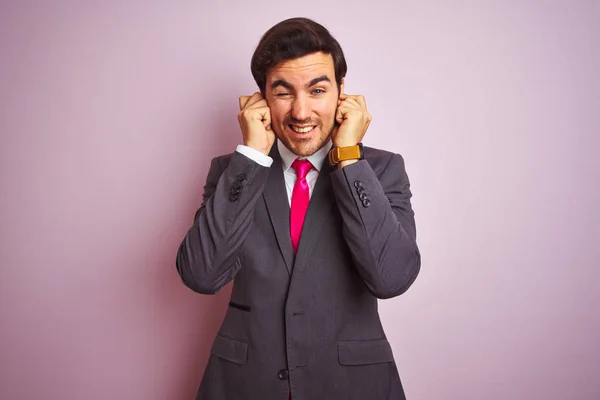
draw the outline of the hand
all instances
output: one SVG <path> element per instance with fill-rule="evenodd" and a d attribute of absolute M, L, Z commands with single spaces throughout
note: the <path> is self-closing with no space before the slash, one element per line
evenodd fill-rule
<path fill-rule="evenodd" d="M 338 101 L 338 107 L 336 113 L 336 122 L 340 125 L 333 134 L 332 139 L 334 146 L 339 147 L 345 147 L 357 145 L 363 138 L 372 119 L 371 115 L 367 110 L 365 99 L 362 95 L 353 95 L 341 94 Z"/>
<path fill-rule="evenodd" d="M 238 115 L 238 119 L 242 132 L 244 145 L 255 149 L 262 152 L 263 154 L 268 155 L 275 139 L 275 135 L 271 128 L 271 117 L 270 110 L 264 98 L 258 91 L 251 96 L 242 96 L 239 98 L 240 112 Z"/>

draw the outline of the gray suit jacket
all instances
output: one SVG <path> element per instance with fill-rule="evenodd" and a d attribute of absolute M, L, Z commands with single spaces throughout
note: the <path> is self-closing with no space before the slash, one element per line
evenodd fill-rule
<path fill-rule="evenodd" d="M 420 270 L 420 256 L 417 245 L 409 182 L 401 155 L 365 147 L 365 159 L 339 170 L 332 170 L 325 161 L 312 195 L 297 253 L 293 253 L 289 231 L 289 207 L 279 155 L 275 144 L 270 155 L 275 161 L 270 168 L 263 167 L 241 154 L 235 153 L 213 159 L 204 189 L 204 201 L 177 253 L 177 269 L 185 285 L 198 293 L 213 294 L 230 281 L 234 280 L 229 308 L 212 347 L 211 354 L 196 399 L 217 400 L 287 400 L 290 393 L 293 400 L 396 400 L 405 398 L 391 348 L 378 317 L 377 299 L 398 296 L 411 286 Z"/>

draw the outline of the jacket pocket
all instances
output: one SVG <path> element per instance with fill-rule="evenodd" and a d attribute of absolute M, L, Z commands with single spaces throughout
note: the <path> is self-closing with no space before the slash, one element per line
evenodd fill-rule
<path fill-rule="evenodd" d="M 247 360 L 248 344 L 244 342 L 226 337 L 218 333 L 211 349 L 211 354 L 221 358 L 240 365 L 244 365 Z"/>
<path fill-rule="evenodd" d="M 244 311 L 250 312 L 252 307 L 244 305 L 231 301 L 229 303 L 229 307 L 230 307 Z"/>
<path fill-rule="evenodd" d="M 344 341 L 338 343 L 338 353 L 340 365 L 352 366 L 357 365 L 365 365 L 392 362 L 394 361 L 392 349 L 387 339 L 378 339 L 376 340 L 352 341 Z"/>

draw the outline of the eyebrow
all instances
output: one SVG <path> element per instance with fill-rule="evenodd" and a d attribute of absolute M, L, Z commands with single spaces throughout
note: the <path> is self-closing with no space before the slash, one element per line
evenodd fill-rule
<path fill-rule="evenodd" d="M 313 79 L 305 86 L 305 87 L 309 88 L 321 82 L 331 82 L 331 81 L 328 76 L 324 75 L 321 76 Z M 273 89 L 279 86 L 281 86 L 290 90 L 294 89 L 292 85 L 286 81 L 282 79 L 280 79 L 275 81 L 271 84 L 271 88 Z"/>
<path fill-rule="evenodd" d="M 307 87 L 311 87 L 319 83 L 324 81 L 327 82 L 331 82 L 327 75 L 323 75 L 321 76 L 316 78 L 310 81 Z"/>

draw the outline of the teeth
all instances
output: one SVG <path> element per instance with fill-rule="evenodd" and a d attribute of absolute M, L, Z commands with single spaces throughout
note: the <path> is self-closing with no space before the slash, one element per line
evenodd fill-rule
<path fill-rule="evenodd" d="M 304 128 L 293 126 L 291 126 L 294 131 L 298 133 L 306 133 L 310 131 L 314 128 L 313 126 L 307 127 L 302 127 Z"/>

